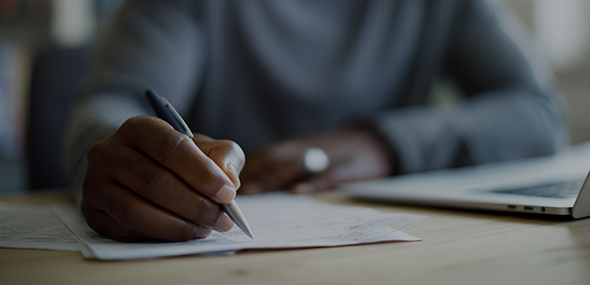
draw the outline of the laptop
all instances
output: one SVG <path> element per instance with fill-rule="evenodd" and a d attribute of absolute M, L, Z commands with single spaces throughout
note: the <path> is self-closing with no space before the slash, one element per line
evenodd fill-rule
<path fill-rule="evenodd" d="M 590 216 L 590 184 L 589 180 L 590 160 L 590 142 L 563 151 L 555 155 L 485 164 L 473 166 L 425 172 L 346 183 L 339 186 L 339 190 L 357 199 L 404 204 L 472 209 L 531 213 L 545 215 L 569 216 L 577 219 Z"/>

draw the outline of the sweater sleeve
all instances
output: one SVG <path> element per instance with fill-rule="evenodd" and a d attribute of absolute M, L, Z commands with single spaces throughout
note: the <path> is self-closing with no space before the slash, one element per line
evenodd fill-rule
<path fill-rule="evenodd" d="M 69 177 L 71 192 L 79 203 L 81 199 L 81 189 L 86 170 L 86 153 L 94 143 L 107 137 L 115 132 L 125 120 L 131 117 L 151 113 L 143 95 L 146 89 L 151 88 L 165 96 L 182 113 L 188 112 L 195 86 L 199 85 L 205 63 L 205 49 L 204 36 L 198 25 L 198 17 L 195 17 L 197 8 L 194 1 L 128 1 L 122 10 L 108 37 L 99 49 L 86 89 L 77 100 L 68 120 L 65 145 L 66 167 Z"/>
<path fill-rule="evenodd" d="M 466 1 L 457 14 L 450 35 L 444 59 L 444 69 L 456 82 L 462 94 L 462 101 L 450 110 L 429 106 L 412 106 L 379 113 L 370 119 L 370 124 L 392 146 L 399 173 L 407 173 L 519 158 L 553 153 L 569 142 L 569 130 L 563 117 L 565 105 L 562 96 L 555 87 L 551 72 L 522 30 L 505 29 L 505 25 L 518 23 L 502 18 L 484 1 Z"/>

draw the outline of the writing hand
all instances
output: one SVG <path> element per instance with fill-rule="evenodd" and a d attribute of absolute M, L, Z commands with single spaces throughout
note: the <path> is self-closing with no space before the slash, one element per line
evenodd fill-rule
<path fill-rule="evenodd" d="M 149 116 L 139 116 L 127 120 L 115 134 L 93 145 L 88 154 L 88 168 L 83 187 L 83 207 L 89 226 L 98 232 L 119 241 L 141 241 L 158 239 L 176 241 L 207 237 L 212 230 L 227 231 L 233 226 L 233 222 L 221 209 L 218 203 L 227 203 L 233 199 L 240 182 L 238 176 L 244 165 L 245 158 L 241 149 L 236 143 L 225 140 L 215 140 L 203 135 L 196 134 L 193 139 L 194 143 L 186 136 L 173 129 L 169 124 L 157 118 Z"/>
<path fill-rule="evenodd" d="M 296 193 L 309 193 L 329 189 L 342 182 L 386 176 L 394 174 L 394 167 L 389 154 L 378 138 L 368 131 L 357 129 L 349 129 L 323 134 L 286 140 L 247 154 L 248 162 L 241 174 L 242 186 L 239 193 L 246 194 L 251 194 L 280 189 L 291 189 Z M 330 166 L 322 173 L 311 175 L 304 167 L 303 159 L 305 151 L 311 147 L 321 147 L 330 159 Z"/>

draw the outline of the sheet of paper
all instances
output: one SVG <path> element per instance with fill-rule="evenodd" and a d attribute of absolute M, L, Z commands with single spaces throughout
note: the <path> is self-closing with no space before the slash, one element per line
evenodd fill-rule
<path fill-rule="evenodd" d="M 42 249 L 63 250 L 78 251 L 79 249 L 76 238 L 62 222 L 51 206 L 16 206 L 0 205 L 0 247 L 25 248 Z"/>
<path fill-rule="evenodd" d="M 382 241 L 417 241 L 421 239 L 402 232 L 412 227 L 420 220 L 427 217 L 405 214 L 383 213 L 370 208 L 341 206 L 323 203 L 306 196 L 276 193 L 251 196 L 239 196 L 236 200 L 254 232 L 255 240 L 251 239 L 236 227 L 225 233 L 214 232 L 208 238 L 183 242 L 120 243 L 100 235 L 89 228 L 84 220 L 70 207 L 55 208 L 61 218 L 84 245 L 81 250 L 86 257 L 107 260 L 155 258 L 178 255 L 219 253 L 245 249 L 342 246 Z"/>

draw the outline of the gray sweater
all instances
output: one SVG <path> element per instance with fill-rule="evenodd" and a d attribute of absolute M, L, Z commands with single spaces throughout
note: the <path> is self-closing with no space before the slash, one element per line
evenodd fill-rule
<path fill-rule="evenodd" d="M 553 153 L 568 141 L 568 130 L 563 119 L 561 98 L 554 87 L 550 71 L 528 47 L 526 33 L 518 37 L 507 33 L 495 10 L 485 1 L 370 0 L 308 1 L 299 0 L 265 1 L 244 0 L 168 1 L 129 1 L 99 52 L 86 92 L 80 96 L 70 120 L 66 149 L 68 165 L 74 189 L 78 189 L 84 176 L 86 152 L 93 143 L 111 134 L 129 117 L 151 113 L 143 96 L 146 89 L 151 88 L 167 98 L 185 118 L 193 131 L 214 137 L 234 140 L 247 151 L 275 140 L 306 133 L 326 131 L 353 125 L 365 126 L 378 134 L 390 148 L 400 173 L 406 173 Z M 440 108 L 431 104 L 433 82 L 442 74 L 454 81 L 463 98 L 454 108 Z"/>

